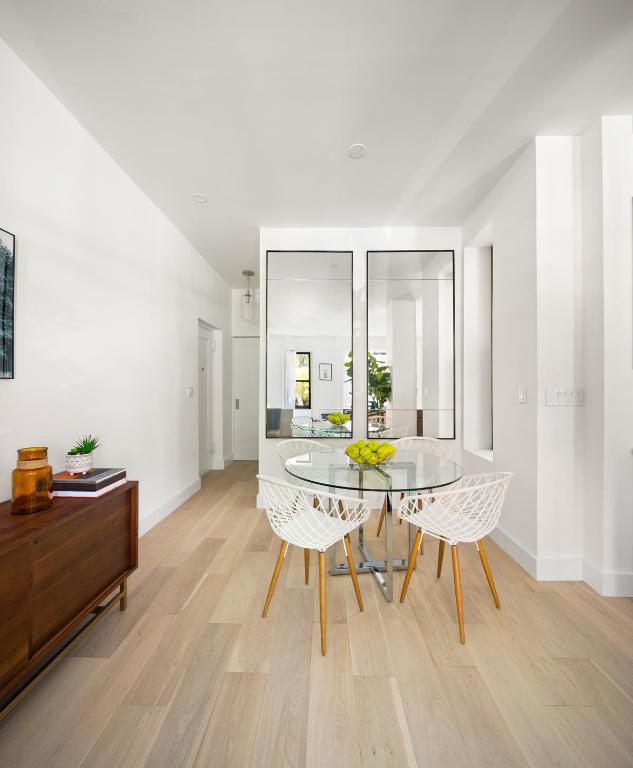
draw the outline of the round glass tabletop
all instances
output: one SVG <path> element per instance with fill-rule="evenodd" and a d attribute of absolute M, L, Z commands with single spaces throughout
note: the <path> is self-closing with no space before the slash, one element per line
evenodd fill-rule
<path fill-rule="evenodd" d="M 333 424 L 326 420 L 318 421 L 294 424 L 292 426 L 293 430 L 297 430 L 297 434 L 302 436 L 321 437 L 325 438 L 331 435 L 339 436 L 351 437 L 351 421 L 341 425 Z"/>
<path fill-rule="evenodd" d="M 296 436 L 317 437 L 321 437 L 326 438 L 333 435 L 338 437 L 342 436 L 351 438 L 351 420 L 344 424 L 340 425 L 333 424 L 325 419 L 321 421 L 317 421 L 293 424 L 292 429 L 296 432 Z M 385 427 L 369 425 L 369 434 L 379 436 L 379 433 L 385 431 Z"/>
<path fill-rule="evenodd" d="M 462 468 L 450 460 L 414 451 L 399 450 L 395 442 L 396 452 L 391 461 L 379 466 L 361 467 L 350 460 L 342 448 L 327 448 L 291 458 L 285 462 L 286 471 L 294 477 L 309 483 L 333 488 L 360 491 L 386 492 L 417 491 L 435 489 L 454 483 L 462 477 Z"/>

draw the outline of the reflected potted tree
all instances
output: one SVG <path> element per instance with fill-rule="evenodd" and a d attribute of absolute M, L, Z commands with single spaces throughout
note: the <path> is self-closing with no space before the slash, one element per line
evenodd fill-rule
<path fill-rule="evenodd" d="M 368 352 L 367 382 L 370 416 L 385 416 L 385 406 L 390 397 L 392 392 L 390 367 L 377 359 L 373 353 Z M 351 379 L 353 375 L 353 365 L 352 352 L 350 352 L 344 365 L 348 376 Z"/>

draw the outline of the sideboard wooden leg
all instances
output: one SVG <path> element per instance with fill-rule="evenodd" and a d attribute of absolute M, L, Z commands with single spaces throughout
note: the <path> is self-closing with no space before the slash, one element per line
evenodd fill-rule
<path fill-rule="evenodd" d="M 126 609 L 127 605 L 127 580 L 124 580 L 120 585 L 120 610 L 122 611 Z"/>

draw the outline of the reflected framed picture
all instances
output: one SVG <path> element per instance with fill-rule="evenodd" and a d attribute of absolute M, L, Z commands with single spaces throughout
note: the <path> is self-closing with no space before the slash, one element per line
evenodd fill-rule
<path fill-rule="evenodd" d="M 14 292 L 15 270 L 15 239 L 14 235 L 5 230 L 0 228 L 0 379 L 14 379 Z"/>
<path fill-rule="evenodd" d="M 332 364 L 326 363 L 319 363 L 319 380 L 324 381 L 332 381 Z"/>

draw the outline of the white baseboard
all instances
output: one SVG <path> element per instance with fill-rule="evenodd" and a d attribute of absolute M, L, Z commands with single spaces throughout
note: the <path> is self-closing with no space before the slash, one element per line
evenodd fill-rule
<path fill-rule="evenodd" d="M 192 496 L 201 489 L 201 480 L 198 478 L 175 496 L 161 505 L 152 512 L 142 517 L 139 521 L 139 536 L 143 535 L 165 518 Z"/>
<path fill-rule="evenodd" d="M 583 579 L 583 563 L 582 558 L 576 557 L 566 557 L 546 557 L 538 558 L 537 567 L 537 581 L 574 581 Z"/>
<path fill-rule="evenodd" d="M 526 571 L 532 578 L 537 579 L 537 558 L 508 534 L 498 527 L 490 534 L 490 538 Z"/>
<path fill-rule="evenodd" d="M 233 452 L 230 453 L 224 456 L 223 468 L 225 469 L 228 465 L 234 461 L 234 456 Z"/>
<path fill-rule="evenodd" d="M 592 564 L 585 561 L 583 565 L 583 578 L 595 591 L 604 596 L 617 597 L 633 597 L 633 572 L 624 572 L 602 571 Z"/>

